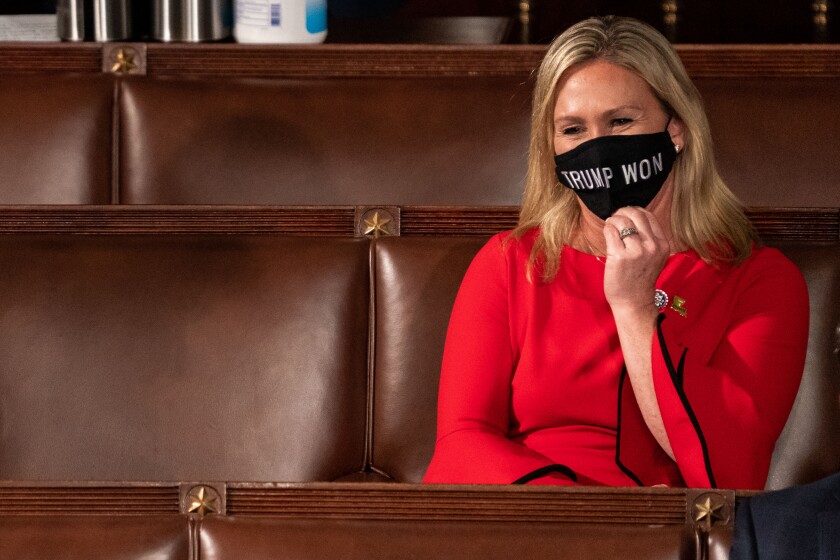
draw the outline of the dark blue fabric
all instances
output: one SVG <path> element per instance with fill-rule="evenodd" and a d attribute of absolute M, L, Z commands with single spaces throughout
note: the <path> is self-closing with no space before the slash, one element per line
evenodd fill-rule
<path fill-rule="evenodd" d="M 840 472 L 814 483 L 748 498 L 741 502 L 736 514 L 734 541 L 729 560 L 840 560 Z"/>

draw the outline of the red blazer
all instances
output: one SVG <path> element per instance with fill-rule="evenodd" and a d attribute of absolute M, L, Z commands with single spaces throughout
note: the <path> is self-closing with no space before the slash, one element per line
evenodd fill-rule
<path fill-rule="evenodd" d="M 662 416 L 676 461 L 667 456 L 647 429 L 627 378 L 614 320 L 603 290 L 604 262 L 565 246 L 557 276 L 551 283 L 526 279 L 526 267 L 536 234 L 534 230 L 517 241 L 506 233 L 493 237 L 475 258 L 464 278 L 450 320 L 441 372 L 436 450 L 423 482 L 436 483 L 509 483 L 682 486 L 761 489 L 765 483 L 774 446 L 790 412 L 803 371 L 808 332 L 808 295 L 801 272 L 776 249 L 758 248 L 738 267 L 712 267 L 691 250 L 670 256 L 656 284 L 669 295 L 670 305 L 661 313 L 651 345 L 654 385 Z M 672 304 L 679 296 L 684 305 Z"/>

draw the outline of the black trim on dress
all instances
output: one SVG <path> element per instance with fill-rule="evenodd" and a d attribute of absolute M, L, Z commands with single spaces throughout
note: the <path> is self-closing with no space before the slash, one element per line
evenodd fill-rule
<path fill-rule="evenodd" d="M 555 472 L 562 474 L 571 480 L 577 483 L 577 477 L 575 472 L 567 466 L 560 464 L 552 464 L 535 470 L 519 478 L 512 483 L 516 485 L 523 484 Z"/>
<path fill-rule="evenodd" d="M 694 428 L 701 446 L 705 467 L 711 488 L 717 488 L 711 465 L 707 443 L 696 416 L 685 393 L 683 385 L 684 377 L 684 369 L 685 359 L 688 348 L 684 348 L 677 368 L 675 369 L 667 347 L 661 327 L 661 323 L 665 320 L 666 316 L 663 312 L 658 318 L 656 326 L 658 339 L 665 363 L 675 388 L 683 406 Z"/>
<path fill-rule="evenodd" d="M 626 364 L 623 364 L 619 379 L 618 392 L 617 423 L 616 432 L 616 442 L 615 461 L 620 470 L 625 474 L 639 486 L 644 486 L 639 477 L 623 464 L 620 458 L 621 431 L 622 409 L 622 400 L 625 381 L 627 374 Z"/>

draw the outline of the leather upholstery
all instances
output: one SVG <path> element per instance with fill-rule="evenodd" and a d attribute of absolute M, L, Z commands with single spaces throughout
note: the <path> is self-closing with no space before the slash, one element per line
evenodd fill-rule
<path fill-rule="evenodd" d="M 804 81 L 772 79 L 702 79 L 694 81 L 704 98 L 715 142 L 715 155 L 722 178 L 746 205 L 776 207 L 834 207 L 840 199 L 840 190 L 837 181 L 840 176 L 840 161 L 829 155 L 829 147 L 837 145 L 840 118 L 834 101 L 840 91 L 840 81 L 827 79 L 807 81 L 807 87 L 803 87 Z"/>
<path fill-rule="evenodd" d="M 152 204 L 519 205 L 524 183 L 529 124 L 530 84 L 507 78 L 368 79 L 198 82 L 141 80 L 125 80 L 121 100 L 121 203 Z M 840 126 L 840 118 L 832 103 L 840 87 L 837 80 L 808 80 L 806 89 L 799 81 L 774 79 L 734 80 L 698 78 L 695 82 L 704 98 L 712 128 L 721 175 L 747 206 L 835 207 L 840 163 L 825 156 L 825 147 L 836 144 L 834 133 Z"/>
<path fill-rule="evenodd" d="M 840 353 L 840 262 L 840 244 L 799 244 L 790 242 L 776 245 L 802 270 L 807 282 L 810 300 L 810 336 L 803 379 L 789 420 L 777 444 L 766 489 L 773 490 L 814 481 L 840 470 L 840 408 L 837 403 L 840 392 Z"/>
<path fill-rule="evenodd" d="M 213 480 L 296 481 L 331 480 L 361 469 L 364 459 L 366 421 L 368 323 L 368 240 L 289 238 L 274 236 L 17 236 L 0 237 L 0 291 L 4 299 L 0 322 L 0 480 Z"/>
<path fill-rule="evenodd" d="M 122 517 L 86 516 L 0 516 L 0 560 L 91 560 L 189 560 L 193 558 L 190 540 L 190 520 L 182 515 L 165 516 Z"/>
<path fill-rule="evenodd" d="M 714 527 L 709 531 L 708 544 L 708 560 L 727 560 L 729 557 L 729 553 L 732 546 L 733 538 L 732 527 Z"/>
<path fill-rule="evenodd" d="M 338 557 L 348 560 L 376 558 L 425 559 L 501 559 L 518 558 L 633 559 L 644 558 L 648 560 L 693 558 L 693 551 L 687 551 L 683 526 L 616 526 L 569 524 L 538 524 L 439 522 L 432 520 L 400 521 L 338 520 L 296 520 L 210 517 L 203 521 L 200 532 L 200 560 L 223 560 L 245 558 L 252 560 L 273 559 L 314 559 Z"/>
<path fill-rule="evenodd" d="M 128 204 L 272 204 L 276 205 L 459 204 L 501 205 L 519 202 L 523 186 L 528 133 L 529 91 L 516 80 L 475 78 L 371 79 L 227 81 L 216 82 L 125 80 L 121 100 L 121 202 Z"/>
<path fill-rule="evenodd" d="M 439 371 L 449 317 L 462 278 L 473 257 L 488 239 L 483 237 L 433 237 L 429 238 L 381 239 L 376 245 L 375 294 L 376 307 L 373 430 L 373 466 L 400 482 L 421 482 L 434 449 Z"/>
<path fill-rule="evenodd" d="M 234 80 L 164 80 L 138 77 L 119 81 L 119 96 L 110 77 L 5 76 L 0 86 L 0 204 L 123 204 L 424 205 L 519 205 L 524 182 L 530 107 L 531 84 L 515 78 L 405 78 Z M 776 207 L 835 207 L 840 163 L 825 155 L 825 147 L 835 145 L 840 119 L 832 104 L 840 84 L 832 79 L 791 80 L 767 78 L 744 80 L 699 78 L 694 81 L 704 98 L 716 145 L 715 154 L 723 177 L 746 205 Z M 118 169 L 118 191 L 112 201 L 112 168 Z M 115 102 L 119 108 L 115 135 L 112 115 Z"/>
<path fill-rule="evenodd" d="M 373 429 L 373 465 L 400 482 L 420 482 L 431 457 L 434 444 L 437 386 L 446 326 L 451 306 L 466 267 L 486 239 L 482 238 L 426 238 L 383 239 L 377 243 L 376 294 L 377 319 Z M 773 489 L 813 481 L 840 470 L 840 411 L 837 400 L 840 389 L 840 364 L 835 353 L 840 316 L 840 245 L 789 242 L 778 246 L 802 271 L 809 286 L 811 313 L 811 334 L 802 385 L 789 422 L 776 448 L 767 487 Z"/>
<path fill-rule="evenodd" d="M 107 204 L 111 202 L 113 80 L 103 76 L 4 76 L 0 82 L 0 197 L 0 204 Z"/>
<path fill-rule="evenodd" d="M 375 243 L 373 255 L 373 334 L 372 387 L 368 388 L 370 262 L 368 240 L 289 238 L 267 235 L 43 236 L 19 234 L 0 238 L 0 290 L 5 302 L 0 324 L 0 478 L 12 480 L 232 480 L 276 481 L 383 480 L 420 482 L 434 447 L 438 376 L 449 313 L 464 272 L 485 237 L 382 238 Z M 776 449 L 768 489 L 816 480 L 840 469 L 840 413 L 837 401 L 840 366 L 834 353 L 840 317 L 840 245 L 789 242 L 780 247 L 804 272 L 811 293 L 811 337 L 802 389 L 787 427 Z"/>

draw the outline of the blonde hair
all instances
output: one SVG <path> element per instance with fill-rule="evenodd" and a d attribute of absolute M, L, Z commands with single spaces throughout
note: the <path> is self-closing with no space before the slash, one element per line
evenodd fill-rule
<path fill-rule="evenodd" d="M 560 185 L 555 173 L 553 136 L 554 131 L 553 114 L 559 80 L 571 67 L 595 60 L 603 60 L 630 70 L 645 80 L 666 111 L 681 120 L 685 129 L 685 145 L 673 168 L 674 186 L 671 227 L 676 239 L 699 254 L 706 262 L 738 264 L 749 255 L 756 235 L 740 203 L 719 176 L 714 161 L 710 129 L 699 92 L 689 78 L 677 54 L 665 38 L 650 26 L 634 19 L 610 16 L 588 19 L 573 25 L 552 42 L 538 70 L 533 98 L 527 181 L 518 225 L 513 234 L 516 239 L 532 228 L 539 227 L 540 231 L 532 250 L 528 271 L 529 276 L 538 262 L 543 280 L 551 281 L 557 273 L 562 246 L 570 242 L 579 224 L 580 209 L 573 191 Z"/>

